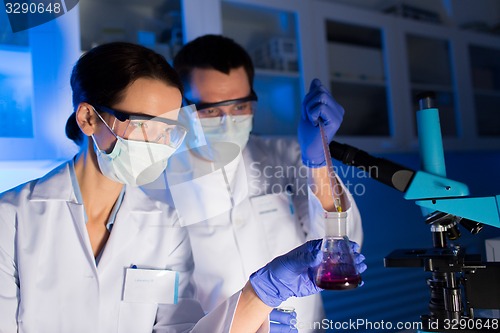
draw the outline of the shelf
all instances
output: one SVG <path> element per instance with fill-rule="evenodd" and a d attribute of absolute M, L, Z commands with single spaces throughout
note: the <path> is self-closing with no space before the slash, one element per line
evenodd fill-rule
<path fill-rule="evenodd" d="M 221 1 L 222 23 L 222 31 L 224 35 L 233 39 L 245 47 L 248 52 L 254 57 L 254 50 L 269 42 L 273 38 L 277 37 L 295 40 L 298 38 L 296 34 L 297 28 L 296 17 L 293 12 L 271 9 L 257 5 L 243 4 L 237 4 L 225 1 Z"/>
<path fill-rule="evenodd" d="M 388 83 L 384 80 L 380 79 L 369 78 L 353 77 L 343 76 L 341 77 L 333 75 L 335 76 L 330 76 L 330 81 L 333 83 L 340 83 L 355 84 L 371 86 L 380 87 L 386 87 Z"/>
<path fill-rule="evenodd" d="M 367 45 L 368 41 L 356 39 L 358 35 L 369 35 L 372 42 L 380 38 L 380 30 L 367 28 L 354 25 L 341 24 L 331 21 L 327 21 L 327 33 L 332 40 L 328 40 L 328 50 L 330 77 L 331 81 L 377 86 L 387 86 L 384 77 L 383 51 L 379 46 L 377 41 L 374 45 Z M 351 35 L 347 35 L 346 31 L 350 31 Z M 340 41 L 331 41 L 336 38 Z"/>
<path fill-rule="evenodd" d="M 429 91 L 455 93 L 453 87 L 444 85 L 434 84 L 433 84 L 412 83 L 411 82 L 411 87 L 414 91 L 415 90 Z"/>

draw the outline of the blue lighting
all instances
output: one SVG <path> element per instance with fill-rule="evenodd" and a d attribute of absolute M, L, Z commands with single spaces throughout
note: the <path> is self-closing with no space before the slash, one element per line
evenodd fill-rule
<path fill-rule="evenodd" d="M 32 114 L 32 99 L 33 83 L 31 69 L 31 57 L 29 51 L 5 51 L 0 49 L 0 137 L 21 138 L 26 138 L 33 137 Z"/>

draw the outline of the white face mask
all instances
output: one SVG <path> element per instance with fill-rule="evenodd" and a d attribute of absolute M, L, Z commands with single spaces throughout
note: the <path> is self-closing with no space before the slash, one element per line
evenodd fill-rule
<path fill-rule="evenodd" d="M 222 125 L 214 126 L 214 122 L 220 122 L 220 118 L 201 118 L 200 122 L 202 126 L 204 134 L 208 144 L 215 142 L 231 142 L 236 144 L 243 150 L 248 142 L 250 133 L 252 129 L 252 125 L 253 115 L 240 115 L 238 116 L 227 116 Z"/>
<path fill-rule="evenodd" d="M 100 150 L 93 136 L 94 140 L 99 168 L 104 175 L 114 181 L 128 185 L 135 186 L 141 186 L 155 181 L 167 167 L 168 160 L 174 153 L 177 150 L 164 144 L 128 140 L 118 137 L 112 152 L 108 154 L 104 151 Z"/>
<path fill-rule="evenodd" d="M 115 136 L 117 140 L 113 149 L 109 154 L 100 149 L 93 135 L 92 136 L 97 157 L 99 168 L 104 175 L 114 181 L 124 184 L 134 186 L 141 186 L 155 181 L 162 173 L 166 168 L 168 164 L 168 160 L 174 153 L 177 149 L 164 144 L 142 141 L 128 140 L 118 136 L 113 131 L 97 112 L 96 113 L 104 124 L 111 132 Z"/>

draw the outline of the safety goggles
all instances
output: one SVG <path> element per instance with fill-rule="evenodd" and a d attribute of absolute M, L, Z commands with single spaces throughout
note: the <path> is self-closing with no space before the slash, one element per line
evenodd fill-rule
<path fill-rule="evenodd" d="M 256 108 L 257 96 L 253 90 L 248 96 L 241 98 L 228 100 L 212 103 L 204 103 L 202 102 L 196 103 L 186 99 L 186 102 L 190 105 L 195 105 L 199 119 L 212 119 L 212 121 L 204 121 L 204 126 L 210 125 L 213 126 L 218 126 L 224 123 L 226 116 L 236 116 L 230 118 L 234 123 L 245 119 L 245 117 L 236 117 L 239 116 L 252 115 Z"/>
<path fill-rule="evenodd" d="M 100 112 L 104 112 L 112 115 L 116 118 L 111 128 L 115 134 L 125 139 L 129 140 L 151 142 L 164 144 L 174 148 L 178 148 L 186 136 L 187 130 L 179 121 L 163 117 L 157 117 L 141 114 L 123 112 L 104 106 L 95 106 L 95 109 Z"/>

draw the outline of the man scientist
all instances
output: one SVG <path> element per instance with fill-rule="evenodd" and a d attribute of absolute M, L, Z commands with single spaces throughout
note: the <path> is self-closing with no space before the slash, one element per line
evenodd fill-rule
<path fill-rule="evenodd" d="M 197 296 L 205 311 L 209 311 L 242 287 L 250 274 L 277 255 L 284 253 L 307 240 L 324 237 L 324 213 L 335 209 L 318 123 L 323 121 L 327 138 L 331 141 L 342 122 L 344 111 L 319 80 L 313 80 L 308 93 L 303 100 L 297 141 L 283 138 L 265 138 L 251 134 L 257 96 L 253 89 L 254 67 L 248 53 L 231 39 L 216 35 L 205 35 L 186 44 L 176 55 L 173 65 L 184 83 L 186 104 L 196 105 L 197 119 L 203 130 L 208 147 L 225 147 L 224 143 L 236 144 L 241 150 L 240 159 L 232 160 L 233 166 L 224 177 L 232 191 L 231 207 L 218 214 L 208 216 L 202 222 L 189 225 L 188 230 L 195 263 L 194 277 L 197 287 Z M 321 298 L 318 294 L 300 298 L 293 298 L 281 304 L 295 309 L 298 321 L 307 324 L 320 321 L 325 317 Z M 352 196 L 345 188 L 339 179 L 335 177 L 335 186 L 341 201 L 341 205 L 348 213 L 348 238 L 361 245 L 363 235 L 360 214 Z M 204 154 L 202 150 L 192 150 L 193 164 L 199 166 L 211 158 L 211 153 Z M 205 205 L 216 196 L 212 191 L 209 198 L 198 200 L 198 206 Z M 281 312 L 273 311 L 271 319 Z"/>

